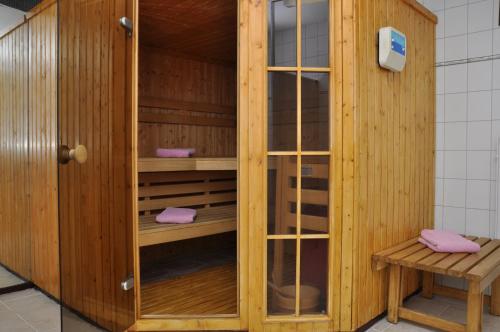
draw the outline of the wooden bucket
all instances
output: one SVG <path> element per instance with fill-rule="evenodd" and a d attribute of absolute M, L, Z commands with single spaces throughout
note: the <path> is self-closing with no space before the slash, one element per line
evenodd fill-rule
<path fill-rule="evenodd" d="M 278 310 L 286 312 L 291 312 L 295 311 L 295 307 L 296 289 L 295 285 L 286 285 L 278 288 L 275 292 L 276 305 Z M 315 287 L 306 285 L 302 285 L 301 288 L 300 305 L 300 309 L 301 313 L 315 312 L 318 309 L 320 297 L 320 291 Z"/>

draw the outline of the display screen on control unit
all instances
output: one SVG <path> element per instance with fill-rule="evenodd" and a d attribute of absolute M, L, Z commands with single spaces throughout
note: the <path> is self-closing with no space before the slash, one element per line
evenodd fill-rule
<path fill-rule="evenodd" d="M 406 55 L 406 40 L 404 36 L 396 32 L 397 31 L 392 31 L 391 34 L 391 41 L 392 39 L 391 46 L 392 50 L 404 56 Z"/>

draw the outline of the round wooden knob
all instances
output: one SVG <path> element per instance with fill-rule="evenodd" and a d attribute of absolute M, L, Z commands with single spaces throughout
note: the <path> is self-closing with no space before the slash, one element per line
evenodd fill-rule
<path fill-rule="evenodd" d="M 80 164 L 82 164 L 86 162 L 88 157 L 88 153 L 86 147 L 82 145 L 79 145 L 73 149 L 70 150 L 69 155 L 70 159 L 74 160 Z"/>

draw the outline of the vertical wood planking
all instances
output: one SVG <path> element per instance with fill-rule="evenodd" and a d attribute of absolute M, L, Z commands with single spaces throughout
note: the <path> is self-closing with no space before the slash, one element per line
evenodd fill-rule
<path fill-rule="evenodd" d="M 57 165 L 57 109 L 56 100 L 57 60 L 57 25 L 57 7 L 55 3 L 48 7 L 29 20 L 29 87 L 27 95 L 29 102 L 29 122 L 30 190 L 31 254 L 32 280 L 35 284 L 55 297 L 59 297 L 59 257 Z"/>
<path fill-rule="evenodd" d="M 417 235 L 423 227 L 433 227 L 433 218 L 434 116 L 434 22 L 416 10 L 412 1 L 384 1 L 358 1 L 355 20 L 357 41 L 356 50 L 356 88 L 354 108 L 355 131 L 351 139 L 355 143 L 354 205 L 354 232 L 358 245 L 351 247 L 343 242 L 343 249 L 355 251 L 353 298 L 352 329 L 358 328 L 386 309 L 387 303 L 387 275 L 385 271 L 375 272 L 371 270 L 371 254 Z M 377 31 L 384 26 L 392 26 L 404 32 L 408 39 L 408 54 L 406 67 L 402 73 L 394 73 L 381 69 L 378 64 Z M 409 293 L 416 289 L 418 282 L 417 274 L 405 272 L 405 294 Z M 349 148 L 348 137 L 344 137 L 344 149 Z M 343 219 L 344 233 L 349 224 Z M 344 76 L 344 88 L 350 84 Z M 348 178 L 344 173 L 344 187 Z M 344 32 L 347 23 L 344 18 Z"/>
<path fill-rule="evenodd" d="M 127 82 L 129 40 L 118 22 L 119 18 L 127 15 L 127 0 L 102 1 L 76 1 L 62 0 L 60 4 L 60 112 L 59 116 L 61 144 L 73 147 L 79 144 L 85 145 L 90 153 L 86 164 L 71 163 L 60 167 L 60 202 L 61 238 L 62 302 L 109 330 L 122 330 L 129 327 L 133 320 L 133 292 L 124 292 L 119 285 L 133 271 L 132 254 L 132 205 L 134 201 L 132 190 L 133 175 L 132 170 L 132 120 L 131 103 L 126 101 L 128 97 Z"/>
<path fill-rule="evenodd" d="M 4 35 L 0 40 L 0 162 L 0 217 L 0 262 L 28 280 L 31 280 L 31 224 L 29 218 L 29 181 L 28 122 L 28 103 L 27 99 L 28 81 L 28 24 L 24 23 Z"/>

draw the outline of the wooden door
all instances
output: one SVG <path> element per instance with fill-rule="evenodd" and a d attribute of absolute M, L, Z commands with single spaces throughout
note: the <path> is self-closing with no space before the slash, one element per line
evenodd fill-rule
<path fill-rule="evenodd" d="M 121 17 L 130 16 L 132 1 L 124 0 L 61 0 L 59 16 L 59 159 L 74 159 L 59 166 L 60 230 L 61 253 L 61 300 L 65 305 L 104 328 L 114 331 L 123 331 L 134 323 L 134 290 L 124 291 L 120 283 L 133 274 L 132 220 L 134 200 L 132 191 L 133 173 L 132 168 L 133 150 L 132 146 L 131 75 L 132 40 L 118 22 Z M 75 149 L 70 153 L 63 148 Z"/>
<path fill-rule="evenodd" d="M 249 201 L 249 242 L 252 246 L 249 256 L 249 301 L 249 331 L 328 331 L 336 329 L 338 272 L 334 267 L 338 261 L 338 222 L 336 205 L 338 184 L 341 179 L 341 173 L 334 172 L 338 165 L 337 153 L 342 149 L 334 149 L 335 135 L 340 133 L 336 101 L 334 60 L 335 38 L 336 7 L 341 5 L 340 1 L 322 0 L 272 1 L 252 2 L 249 11 L 248 57 L 250 65 L 248 81 L 249 135 L 252 139 L 248 142 L 249 176 L 252 182 L 248 189 Z"/>

